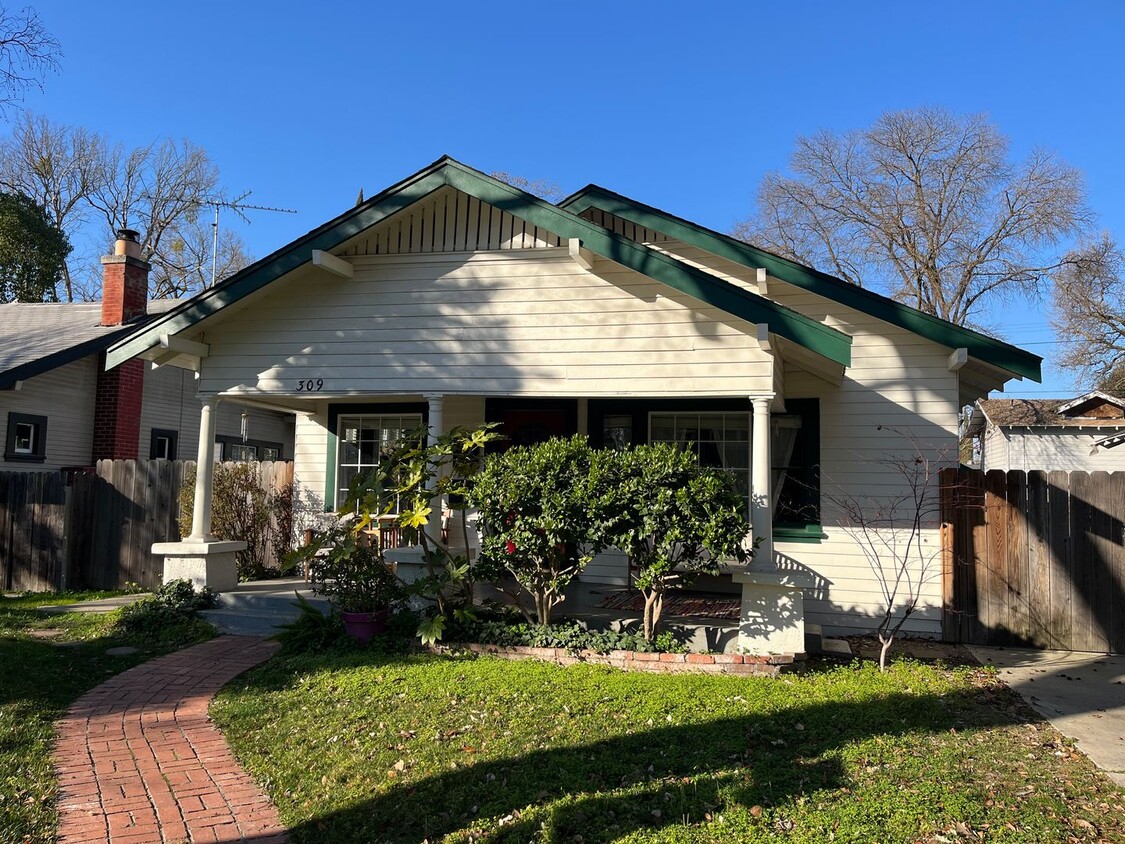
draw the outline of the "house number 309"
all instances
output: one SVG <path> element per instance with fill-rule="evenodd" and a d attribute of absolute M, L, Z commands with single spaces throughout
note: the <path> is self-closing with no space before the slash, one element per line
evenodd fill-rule
<path fill-rule="evenodd" d="M 309 379 L 299 380 L 297 383 L 297 391 L 299 392 L 322 391 L 324 383 L 322 379 L 318 378 L 316 379 Z"/>

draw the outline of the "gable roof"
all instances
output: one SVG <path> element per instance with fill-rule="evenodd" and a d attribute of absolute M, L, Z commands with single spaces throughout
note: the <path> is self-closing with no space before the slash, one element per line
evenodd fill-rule
<path fill-rule="evenodd" d="M 111 343 L 133 331 L 141 324 L 179 304 L 176 300 L 153 300 L 148 303 L 148 314 L 123 325 L 104 326 L 100 324 L 102 303 L 9 303 L 0 305 L 0 390 L 9 390 L 17 383 L 106 349 Z"/>
<path fill-rule="evenodd" d="M 848 335 L 676 259 L 603 228 L 561 208 L 445 156 L 434 163 L 189 300 L 157 320 L 112 345 L 107 355 L 107 366 L 114 366 L 157 345 L 162 334 L 175 334 L 190 327 L 311 260 L 311 250 L 329 251 L 443 186 L 447 185 L 566 238 L 578 238 L 587 249 L 750 323 L 767 323 L 771 332 L 811 350 L 840 365 L 851 365 L 851 339 Z"/>
<path fill-rule="evenodd" d="M 997 427 L 1007 428 L 1018 427 L 1061 427 L 1065 428 L 1102 427 L 1125 427 L 1125 418 L 1077 418 L 1067 415 L 1062 409 L 1073 402 L 1069 399 L 993 399 L 977 401 L 977 403 L 988 422 Z M 971 429 L 974 433 L 984 426 L 973 425 Z"/>
<path fill-rule="evenodd" d="M 559 205 L 577 214 L 593 207 L 643 226 L 750 268 L 764 268 L 772 276 L 910 331 L 951 349 L 966 348 L 971 357 L 1021 377 L 1041 382 L 1041 357 L 975 331 L 954 324 L 895 301 L 887 297 L 769 252 L 593 184 L 562 200 Z"/>
<path fill-rule="evenodd" d="M 1079 411 L 1085 406 L 1112 405 L 1118 408 L 1125 409 L 1125 400 L 1101 391 L 1094 390 L 1065 403 L 1059 407 L 1058 411 L 1072 417 L 1082 415 Z"/>

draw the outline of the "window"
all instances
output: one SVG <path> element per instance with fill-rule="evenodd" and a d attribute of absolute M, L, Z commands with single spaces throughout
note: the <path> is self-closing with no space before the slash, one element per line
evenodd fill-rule
<path fill-rule="evenodd" d="M 752 414 L 746 401 L 725 399 L 673 399 L 667 400 L 625 399 L 617 400 L 589 400 L 589 429 L 594 446 L 620 448 L 652 442 L 669 442 L 691 450 L 703 464 L 731 472 L 749 503 L 752 439 Z M 786 412 L 771 414 L 771 465 L 775 536 L 790 541 L 819 540 L 823 535 L 820 529 L 820 503 L 819 450 L 820 412 L 818 399 L 786 399 Z"/>
<path fill-rule="evenodd" d="M 4 458 L 10 461 L 44 462 L 47 427 L 47 417 L 9 412 Z"/>
<path fill-rule="evenodd" d="M 346 497 L 350 484 L 355 477 L 373 468 L 378 462 L 383 452 L 411 431 L 422 425 L 422 416 L 418 414 L 406 414 L 386 415 L 363 414 L 359 415 L 340 415 L 337 419 L 337 438 L 336 505 L 341 506 Z"/>
<path fill-rule="evenodd" d="M 175 460 L 177 456 L 178 432 L 174 430 L 153 428 L 151 432 L 150 447 L 150 459 L 158 459 Z"/>
<path fill-rule="evenodd" d="M 282 447 L 280 443 L 250 439 L 244 442 L 240 436 L 220 435 L 216 437 L 215 450 L 215 457 L 216 461 L 250 462 L 254 461 L 277 460 L 281 459 Z"/>

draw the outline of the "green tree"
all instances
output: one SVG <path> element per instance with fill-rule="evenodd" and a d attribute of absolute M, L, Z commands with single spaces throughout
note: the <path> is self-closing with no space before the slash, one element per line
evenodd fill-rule
<path fill-rule="evenodd" d="M 543 625 L 549 624 L 553 608 L 564 600 L 567 585 L 605 545 L 594 523 L 592 501 L 597 495 L 591 484 L 591 465 L 594 452 L 583 435 L 565 439 L 553 439 L 530 446 L 516 447 L 489 457 L 471 486 L 470 503 L 478 509 L 478 525 L 482 535 L 478 572 L 499 585 L 511 576 L 523 591 L 512 595 L 528 620 Z M 529 594 L 534 605 L 534 618 L 520 601 L 523 592 Z"/>
<path fill-rule="evenodd" d="M 52 224 L 44 209 L 26 196 L 14 193 L 0 193 L 0 302 L 31 302 L 58 301 L 56 286 L 61 279 L 65 261 L 71 247 L 66 235 Z"/>
<path fill-rule="evenodd" d="M 664 443 L 621 450 L 607 450 L 595 454 L 592 474 L 603 493 L 596 498 L 600 509 L 596 519 L 603 543 L 615 546 L 628 555 L 634 584 L 644 595 L 643 636 L 651 642 L 657 634 L 665 595 L 670 589 L 688 586 L 698 574 L 719 574 L 725 558 L 743 562 L 750 556 L 744 545 L 750 531 L 745 502 L 729 472 L 700 466 L 692 454 Z"/>

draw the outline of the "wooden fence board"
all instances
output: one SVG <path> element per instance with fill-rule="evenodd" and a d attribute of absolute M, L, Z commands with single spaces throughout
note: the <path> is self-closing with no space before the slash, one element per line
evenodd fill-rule
<path fill-rule="evenodd" d="M 1055 470 L 1048 473 L 1050 518 L 1049 523 L 1052 562 L 1050 590 L 1046 598 L 1049 608 L 1049 623 L 1048 635 L 1051 647 L 1063 647 L 1062 643 L 1071 641 L 1072 624 L 1071 615 L 1071 601 L 1073 581 L 1073 561 L 1070 520 L 1070 476 L 1068 472 Z"/>
<path fill-rule="evenodd" d="M 1027 585 L 1028 552 L 1027 495 L 1026 473 L 1019 471 L 1007 472 L 1005 493 L 1006 503 L 1006 530 L 1007 538 L 1006 567 L 1006 592 L 1004 599 L 1007 605 L 1006 624 L 1012 643 L 1029 643 L 1030 626 Z"/>
<path fill-rule="evenodd" d="M 1028 619 L 1028 640 L 1035 645 L 1043 648 L 1048 645 L 1049 617 L 1049 604 L 1044 605 L 1043 596 L 1049 596 L 1051 563 L 1051 556 L 1048 521 L 1049 515 L 1048 493 L 1049 489 L 1046 472 L 1036 470 L 1027 473 L 1026 502 L 1027 524 L 1027 567 L 1026 600 Z"/>

